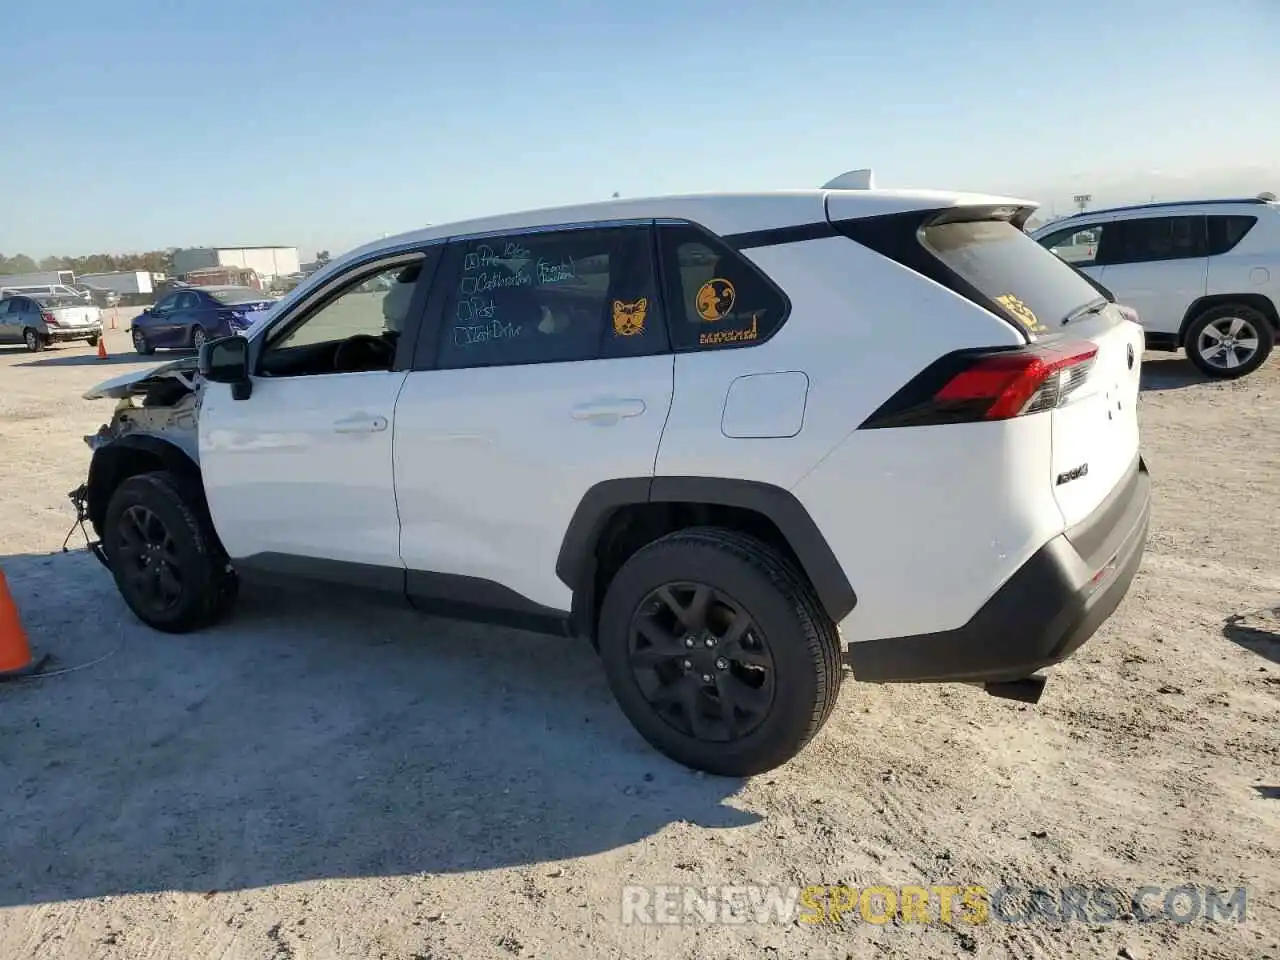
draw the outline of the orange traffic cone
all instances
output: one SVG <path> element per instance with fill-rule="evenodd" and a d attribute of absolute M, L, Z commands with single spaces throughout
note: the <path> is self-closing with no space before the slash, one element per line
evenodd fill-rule
<path fill-rule="evenodd" d="M 105 337 L 100 336 L 98 340 L 97 355 L 99 359 L 106 359 L 108 356 L 105 346 Z"/>
<path fill-rule="evenodd" d="M 35 663 L 25 632 L 22 627 L 17 610 L 2 571 L 0 571 L 0 680 L 34 674 L 43 664 L 46 657 Z"/>

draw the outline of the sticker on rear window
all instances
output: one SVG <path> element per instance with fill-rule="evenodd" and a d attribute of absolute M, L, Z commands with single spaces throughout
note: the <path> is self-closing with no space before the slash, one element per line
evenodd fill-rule
<path fill-rule="evenodd" d="M 736 301 L 736 292 L 732 283 L 728 279 L 716 278 L 705 282 L 698 291 L 695 300 L 696 311 L 704 321 L 711 322 L 719 321 L 730 314 Z"/>
<path fill-rule="evenodd" d="M 995 298 L 997 302 L 1013 315 L 1014 319 L 1022 325 L 1029 331 L 1037 333 L 1047 331 L 1048 327 L 1041 323 L 1032 310 L 1013 294 L 1005 294 Z"/>

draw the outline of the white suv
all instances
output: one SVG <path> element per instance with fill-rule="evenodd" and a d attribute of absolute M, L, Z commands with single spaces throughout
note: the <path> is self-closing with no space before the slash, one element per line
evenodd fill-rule
<path fill-rule="evenodd" d="M 1271 352 L 1280 323 L 1280 205 L 1266 193 L 1256 198 L 1152 204 L 1088 211 L 1044 225 L 1030 234 L 1046 247 L 1102 284 L 1118 301 L 1135 309 L 1144 328 L 1148 348 L 1173 351 L 1184 347 L 1190 360 L 1206 375 L 1223 378 L 1240 377 L 1258 368 Z"/>
<path fill-rule="evenodd" d="M 1034 203 L 984 195 L 843 188 L 625 200 L 439 226 L 364 246 L 306 280 L 248 335 L 209 342 L 199 358 L 109 382 L 86 395 L 122 398 L 113 421 L 88 441 L 95 450 L 87 482 L 71 496 L 101 539 L 92 545 L 137 617 L 161 631 L 186 631 L 209 625 L 229 608 L 239 579 L 257 574 L 388 594 L 440 613 L 589 637 L 624 713 L 654 746 L 689 767 L 745 776 L 786 762 L 818 732 L 835 704 L 845 659 L 858 681 L 976 682 L 994 694 L 1035 702 L 1045 682 L 1035 671 L 1069 656 L 1110 615 L 1130 585 L 1146 542 L 1149 492 L 1136 415 L 1143 331 L 1095 288 L 1022 232 Z"/>

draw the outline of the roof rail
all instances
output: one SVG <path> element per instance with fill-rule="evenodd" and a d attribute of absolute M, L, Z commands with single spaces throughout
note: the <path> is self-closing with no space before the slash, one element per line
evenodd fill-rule
<path fill-rule="evenodd" d="M 1174 207 L 1201 206 L 1220 204 L 1240 204 L 1257 205 L 1275 202 L 1274 195 L 1265 193 L 1252 197 L 1208 198 L 1204 199 L 1170 201 L 1123 205 L 1105 208 L 1089 209 L 1067 215 L 1061 219 L 1073 219 L 1081 217 L 1138 210 Z"/>
<path fill-rule="evenodd" d="M 874 177 L 872 168 L 863 168 L 843 173 L 824 184 L 822 189 L 836 189 L 869 190 L 874 189 Z"/>

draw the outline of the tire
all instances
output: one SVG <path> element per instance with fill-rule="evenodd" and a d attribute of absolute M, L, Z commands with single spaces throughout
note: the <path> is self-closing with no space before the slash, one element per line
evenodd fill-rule
<path fill-rule="evenodd" d="M 150 355 L 155 353 L 155 347 L 149 344 L 143 331 L 137 327 L 133 327 L 131 331 L 131 337 L 135 351 L 141 355 Z"/>
<path fill-rule="evenodd" d="M 1194 319 L 1187 329 L 1184 339 L 1184 348 L 1189 359 L 1204 375 L 1218 379 L 1235 379 L 1252 373 L 1266 361 L 1274 346 L 1275 331 L 1268 317 L 1257 309 L 1241 304 L 1227 304 L 1207 310 Z M 1254 344 L 1251 353 L 1236 345 L 1214 350 L 1214 344 L 1222 344 L 1224 340 L 1229 344 Z"/>
<path fill-rule="evenodd" d="M 24 342 L 29 352 L 38 352 L 44 349 L 45 345 L 43 338 L 34 328 L 26 328 L 23 333 Z"/>
<path fill-rule="evenodd" d="M 207 340 L 207 336 L 203 328 L 199 325 L 195 325 L 192 330 L 191 337 L 191 348 L 196 351 L 199 352 L 203 345 Z"/>
<path fill-rule="evenodd" d="M 97 347 L 99 340 L 99 336 L 92 336 L 86 339 L 87 345 L 90 347 Z"/>
<path fill-rule="evenodd" d="M 640 734 L 661 753 L 686 766 L 717 775 L 743 777 L 774 769 L 798 754 L 824 725 L 836 702 L 842 678 L 839 635 L 807 581 L 782 554 L 762 540 L 720 528 L 703 527 L 674 532 L 642 548 L 625 563 L 609 585 L 601 609 L 598 646 L 606 676 L 619 706 Z M 710 632 L 687 632 L 654 595 L 672 583 L 667 593 L 693 622 L 699 587 L 711 590 Z M 666 643 L 643 646 L 632 620 L 671 626 L 661 634 Z M 732 608 L 747 616 L 751 624 L 740 643 L 729 638 Z M 633 659 L 661 664 L 633 668 Z M 700 732 L 688 719 L 691 712 L 699 717 Z M 740 717 L 739 703 L 751 711 Z"/>
<path fill-rule="evenodd" d="M 104 515 L 103 546 L 119 592 L 135 616 L 152 628 L 169 633 L 186 633 L 214 624 L 231 609 L 239 586 L 214 531 L 197 481 L 166 470 L 130 476 L 113 493 Z M 139 544 L 151 541 L 151 551 L 139 551 Z"/>

